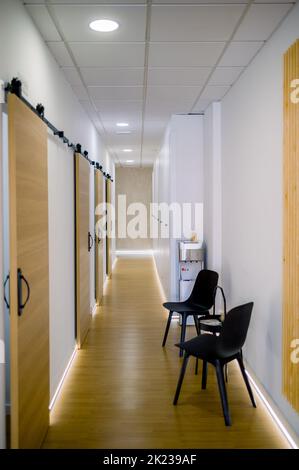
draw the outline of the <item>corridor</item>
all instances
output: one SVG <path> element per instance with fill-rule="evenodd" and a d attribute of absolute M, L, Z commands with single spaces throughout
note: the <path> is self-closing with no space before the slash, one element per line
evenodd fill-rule
<path fill-rule="evenodd" d="M 180 367 L 178 351 L 174 344 L 180 335 L 177 321 L 173 322 L 165 350 L 160 348 L 167 315 L 162 306 L 162 300 L 152 257 L 138 258 L 119 258 L 105 292 L 103 304 L 94 315 L 89 333 L 82 349 L 78 351 L 51 414 L 51 423 L 43 448 L 287 448 L 288 444 L 257 397 L 257 409 L 252 408 L 238 370 L 232 365 L 229 370 L 228 394 L 233 424 L 229 429 L 224 426 L 219 396 L 213 370 L 209 370 L 207 391 L 200 391 L 200 376 L 194 376 L 194 362 L 190 361 L 178 406 L 174 407 L 172 402 Z M 188 336 L 194 335 L 193 327 L 188 327 Z"/>

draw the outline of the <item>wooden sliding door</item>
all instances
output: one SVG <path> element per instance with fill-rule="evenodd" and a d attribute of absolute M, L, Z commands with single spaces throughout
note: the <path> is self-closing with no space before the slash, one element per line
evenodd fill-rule
<path fill-rule="evenodd" d="M 103 283 L 104 279 L 103 266 L 103 259 L 104 241 L 99 222 L 100 216 L 96 210 L 95 219 L 95 289 L 96 299 L 97 305 L 100 305 L 102 300 L 103 294 Z M 99 171 L 95 171 L 95 210 L 101 204 L 103 203 L 103 174 Z"/>
<path fill-rule="evenodd" d="M 111 279 L 112 271 L 112 263 L 111 242 L 111 211 L 107 210 L 107 224 L 106 245 L 106 273 L 109 279 L 110 277 Z M 111 203 L 111 181 L 108 179 L 106 179 L 106 201 L 108 208 Z"/>
<path fill-rule="evenodd" d="M 299 215 L 299 90 L 299 39 L 286 52 L 284 58 L 284 235 L 283 282 L 284 286 L 283 299 L 283 392 L 290 403 L 299 413 L 299 369 L 298 354 L 299 338 Z"/>
<path fill-rule="evenodd" d="M 11 368 L 11 448 L 39 448 L 49 425 L 49 289 L 48 234 L 48 187 L 47 164 L 47 127 L 16 95 L 8 95 L 9 137 L 9 178 L 10 232 L 10 294 Z"/>
<path fill-rule="evenodd" d="M 89 230 L 89 198 L 90 176 L 90 164 L 81 154 L 77 153 L 75 155 L 76 179 L 76 319 L 77 341 L 78 347 L 81 348 L 88 332 L 91 318 L 90 305 L 90 250 L 92 243 L 92 239 Z"/>

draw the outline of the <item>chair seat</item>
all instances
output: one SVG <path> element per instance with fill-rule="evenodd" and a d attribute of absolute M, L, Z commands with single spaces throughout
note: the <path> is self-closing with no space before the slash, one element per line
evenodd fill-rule
<path fill-rule="evenodd" d="M 163 303 L 163 305 L 166 309 L 170 311 L 175 312 L 182 314 L 184 313 L 197 314 L 203 315 L 203 314 L 209 310 L 206 307 L 199 305 L 192 304 L 187 302 L 165 302 L 167 303 Z"/>
<path fill-rule="evenodd" d="M 204 316 L 199 318 L 199 327 L 201 331 L 205 331 L 213 333 L 220 333 L 222 328 L 222 326 L 221 315 L 206 315 Z"/>
<path fill-rule="evenodd" d="M 207 360 L 211 360 L 223 358 L 224 359 L 234 356 L 238 351 L 234 350 L 227 350 L 223 351 L 221 347 L 220 338 L 217 336 L 206 334 L 202 334 L 194 338 L 183 343 L 176 344 L 177 347 L 181 348 L 189 355 L 194 356 L 200 359 Z"/>
<path fill-rule="evenodd" d="M 220 320 L 211 318 L 206 319 L 200 320 L 200 325 L 213 326 L 221 326 L 222 324 Z"/>

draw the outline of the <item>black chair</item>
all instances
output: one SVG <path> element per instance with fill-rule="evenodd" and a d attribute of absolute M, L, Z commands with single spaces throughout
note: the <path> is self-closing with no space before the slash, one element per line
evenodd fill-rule
<path fill-rule="evenodd" d="M 220 333 L 221 331 L 223 321 L 226 317 L 227 311 L 226 303 L 226 299 L 223 288 L 219 285 L 215 287 L 214 298 L 213 310 L 212 314 L 208 314 L 200 317 L 199 316 L 197 329 L 200 333 L 205 332 L 211 333 L 215 335 Z M 216 298 L 218 290 L 220 291 L 222 297 L 223 305 L 223 320 L 220 315 L 216 313 L 215 304 L 216 306 Z M 196 359 L 195 374 L 199 373 L 198 372 L 198 358 Z M 228 379 L 227 364 L 225 368 L 225 372 L 226 382 Z"/>
<path fill-rule="evenodd" d="M 211 363 L 216 369 L 217 378 L 225 423 L 227 426 L 231 426 L 231 421 L 225 384 L 223 371 L 223 367 L 228 363 L 236 359 L 238 363 L 253 406 L 256 407 L 255 402 L 248 378 L 244 367 L 241 350 L 245 342 L 252 312 L 253 306 L 252 302 L 234 308 L 228 313 L 224 322 L 219 336 L 203 334 L 188 341 L 176 345 L 185 351 L 184 358 L 174 399 L 173 404 L 177 404 L 188 361 L 189 357 L 193 356 L 203 361 L 202 383 L 202 389 L 206 389 L 207 379 L 207 364 Z"/>
<path fill-rule="evenodd" d="M 199 332 L 197 319 L 198 315 L 204 315 L 211 309 L 214 303 L 215 291 L 218 281 L 218 273 L 208 270 L 201 270 L 198 274 L 192 291 L 188 299 L 182 302 L 167 302 L 162 305 L 169 311 L 169 314 L 164 336 L 162 346 L 163 348 L 165 346 L 173 313 L 176 312 L 180 314 L 182 321 L 180 342 L 183 343 L 185 339 L 187 320 L 188 316 L 192 315 L 194 319 L 198 335 Z M 184 355 L 182 348 L 180 351 L 180 356 Z"/>
<path fill-rule="evenodd" d="M 219 285 L 215 287 L 214 299 L 213 310 L 212 314 L 208 314 L 203 316 L 198 319 L 198 324 L 200 332 L 204 331 L 215 334 L 220 333 L 222 326 L 222 322 L 221 315 L 217 314 L 215 310 L 216 296 L 219 289 L 222 295 L 223 305 L 223 321 L 226 317 L 227 312 L 226 305 L 226 299 L 223 288 Z"/>

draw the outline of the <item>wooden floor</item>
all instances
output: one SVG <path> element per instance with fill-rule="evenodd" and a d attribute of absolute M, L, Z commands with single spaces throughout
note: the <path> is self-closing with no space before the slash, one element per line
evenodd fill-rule
<path fill-rule="evenodd" d="M 194 376 L 194 360 L 190 361 L 179 403 L 175 408 L 172 403 L 181 363 L 174 343 L 178 340 L 179 330 L 177 322 L 173 321 L 167 346 L 163 351 L 161 344 L 167 313 L 161 306 L 161 297 L 152 259 L 128 259 L 120 258 L 117 262 L 112 278 L 109 282 L 103 304 L 93 319 L 91 328 L 84 346 L 78 353 L 68 374 L 62 390 L 51 413 L 51 425 L 44 444 L 45 448 L 256 448 L 284 448 L 288 445 L 257 397 L 258 409 L 253 409 L 237 368 L 230 366 L 228 392 L 233 425 L 229 429 L 224 425 L 214 371 L 209 370 L 207 391 L 200 391 L 200 376 Z M 188 336 L 194 335 L 193 327 L 188 327 Z"/>

